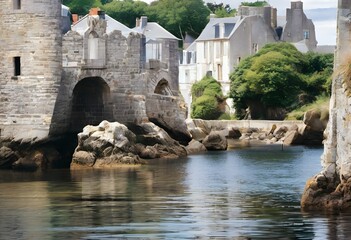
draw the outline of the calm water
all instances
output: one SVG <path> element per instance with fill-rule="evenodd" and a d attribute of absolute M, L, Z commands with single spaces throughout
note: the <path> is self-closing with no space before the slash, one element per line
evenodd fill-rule
<path fill-rule="evenodd" d="M 80 171 L 58 170 L 41 173 L 0 172 L 0 239 L 161 239 L 235 239 L 239 237 L 245 237 L 253 239 L 351 239 L 351 214 L 322 214 L 302 213 L 299 206 L 299 200 L 306 180 L 320 170 L 320 157 L 322 149 L 298 147 L 286 148 L 282 151 L 280 147 L 272 147 L 208 153 L 203 155 L 196 155 L 180 160 L 171 160 L 155 161 L 148 165 L 137 168 L 108 170 L 88 170 Z"/>

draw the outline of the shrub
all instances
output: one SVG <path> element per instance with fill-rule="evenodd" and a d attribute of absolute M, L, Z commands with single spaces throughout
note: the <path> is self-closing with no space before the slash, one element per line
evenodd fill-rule
<path fill-rule="evenodd" d="M 191 109 L 192 107 L 191 116 L 193 118 L 197 118 L 209 120 L 213 120 L 219 118 L 223 112 L 222 107 L 221 107 L 225 99 L 222 92 L 220 83 L 215 80 L 214 78 L 210 77 L 204 77 L 202 80 L 196 83 L 192 87 L 192 95 L 193 99 Z"/>

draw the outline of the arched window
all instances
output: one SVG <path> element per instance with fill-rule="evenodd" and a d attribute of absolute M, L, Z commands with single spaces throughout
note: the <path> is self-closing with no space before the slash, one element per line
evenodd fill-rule
<path fill-rule="evenodd" d="M 171 95 L 171 91 L 169 87 L 168 81 L 164 79 L 162 79 L 157 85 L 154 92 L 155 94 L 166 95 Z"/>

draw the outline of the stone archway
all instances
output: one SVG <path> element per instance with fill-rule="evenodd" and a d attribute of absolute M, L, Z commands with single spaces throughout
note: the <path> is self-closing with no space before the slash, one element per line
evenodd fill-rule
<path fill-rule="evenodd" d="M 157 94 L 171 96 L 172 94 L 172 92 L 169 85 L 168 81 L 164 79 L 163 79 L 159 81 L 155 88 L 154 93 Z"/>
<path fill-rule="evenodd" d="M 70 128 L 71 132 L 77 132 L 82 131 L 83 127 L 87 125 L 95 125 L 99 124 L 103 120 L 113 121 L 113 117 L 112 104 L 110 94 L 110 89 L 108 85 L 102 78 L 98 77 L 87 77 L 78 82 L 73 90 L 72 103 L 70 124 Z"/>

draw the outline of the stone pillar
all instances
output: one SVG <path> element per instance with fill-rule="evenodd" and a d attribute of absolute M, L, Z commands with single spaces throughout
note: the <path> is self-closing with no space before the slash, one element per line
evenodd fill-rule
<path fill-rule="evenodd" d="M 324 208 L 335 209 L 345 209 L 351 207 L 350 198 L 351 200 L 351 132 L 351 102 L 350 98 L 351 82 L 351 67 L 350 69 L 351 57 L 350 47 L 351 39 L 351 0 L 339 0 L 338 5 L 337 34 L 337 47 L 335 55 L 334 73 L 334 77 L 332 85 L 332 94 L 330 102 L 330 119 L 325 133 L 326 137 L 324 152 L 322 156 L 322 162 L 323 170 L 307 182 L 302 199 L 301 204 L 304 209 L 320 209 Z"/>

